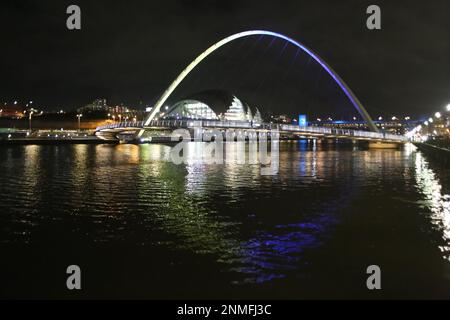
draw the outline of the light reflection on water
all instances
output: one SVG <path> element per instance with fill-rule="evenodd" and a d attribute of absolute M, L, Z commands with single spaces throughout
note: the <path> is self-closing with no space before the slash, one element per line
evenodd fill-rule
<path fill-rule="evenodd" d="M 423 204 L 431 213 L 430 219 L 432 224 L 437 231 L 442 234 L 442 239 L 443 243 L 439 247 L 442 252 L 445 259 L 450 260 L 450 194 L 445 192 L 439 180 L 440 180 L 429 166 L 428 162 L 421 153 L 415 153 L 415 166 L 417 187 L 424 196 Z"/>
<path fill-rule="evenodd" d="M 412 215 L 422 211 L 423 203 L 429 211 L 434 231 L 440 233 L 445 243 L 439 245 L 448 260 L 450 230 L 449 195 L 444 193 L 438 178 L 421 154 L 409 148 L 402 150 L 360 150 L 353 146 L 339 147 L 318 143 L 281 142 L 279 175 L 261 177 L 259 165 L 241 164 L 231 161 L 221 164 L 207 164 L 191 161 L 177 166 L 169 161 L 171 147 L 164 145 L 119 145 L 29 146 L 5 148 L 0 157 L 1 182 L 0 189 L 3 200 L 0 204 L 2 230 L 0 239 L 1 243 L 44 243 L 64 232 L 66 241 L 77 242 L 81 239 L 90 243 L 116 243 L 130 246 L 161 247 L 169 251 L 186 253 L 176 263 L 183 265 L 183 259 L 195 259 L 199 256 L 209 256 L 218 264 L 210 266 L 220 272 L 231 273 L 236 283 L 258 283 L 308 272 L 310 265 L 307 253 L 319 251 L 333 239 L 333 231 L 336 226 L 351 222 L 352 217 L 348 212 L 365 212 L 357 200 L 370 194 L 373 202 L 363 206 L 380 205 L 380 214 L 392 209 L 391 205 L 384 197 L 388 194 L 398 193 L 405 198 L 420 198 L 424 201 L 407 205 L 409 211 L 413 205 Z M 193 157 L 202 146 L 198 143 L 191 143 L 187 154 Z M 236 152 L 238 146 L 229 145 L 225 152 Z M 388 219 L 382 226 L 392 228 Z M 45 237 L 40 233 L 45 229 Z"/>

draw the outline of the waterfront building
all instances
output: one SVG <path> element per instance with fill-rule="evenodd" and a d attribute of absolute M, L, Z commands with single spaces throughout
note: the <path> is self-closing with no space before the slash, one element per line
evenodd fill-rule
<path fill-rule="evenodd" d="M 190 96 L 175 103 L 171 106 L 166 107 L 159 113 L 158 118 L 167 119 L 196 119 L 211 120 L 234 121 L 243 121 L 257 123 L 263 122 L 259 108 L 251 106 L 232 94 L 227 92 L 215 90 L 209 90 Z"/>

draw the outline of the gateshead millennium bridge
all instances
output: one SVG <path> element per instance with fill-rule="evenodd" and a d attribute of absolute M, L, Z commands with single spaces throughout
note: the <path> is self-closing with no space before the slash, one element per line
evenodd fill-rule
<path fill-rule="evenodd" d="M 397 144 L 406 142 L 407 138 L 403 136 L 380 132 L 364 107 L 349 87 L 333 69 L 317 54 L 302 44 L 284 35 L 270 31 L 258 30 L 253 30 L 235 34 L 221 40 L 213 45 L 203 52 L 182 71 L 161 96 L 149 113 L 145 121 L 141 122 L 122 122 L 96 128 L 96 134 L 99 138 L 113 140 L 142 142 L 151 141 L 157 141 L 156 137 L 167 136 L 167 130 L 182 128 L 193 130 L 194 136 L 200 139 L 205 132 L 216 130 L 236 132 L 237 135 L 246 134 L 250 131 L 263 132 L 276 130 L 282 136 L 290 137 L 337 138 Z M 352 105 L 365 121 L 370 131 L 364 131 L 293 125 L 265 123 L 262 119 L 259 110 L 246 105 L 234 97 L 220 108 L 207 103 L 201 98 L 182 101 L 165 110 L 161 109 L 173 92 L 192 70 L 208 56 L 226 44 L 240 38 L 256 35 L 267 35 L 282 39 L 304 51 L 321 66 L 338 85 L 348 98 Z"/>

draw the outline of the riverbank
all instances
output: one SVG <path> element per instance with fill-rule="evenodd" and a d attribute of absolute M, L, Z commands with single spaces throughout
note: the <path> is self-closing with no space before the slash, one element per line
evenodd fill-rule
<path fill-rule="evenodd" d="M 446 165 L 450 163 L 450 150 L 445 148 L 438 147 L 427 143 L 422 143 L 414 142 L 413 144 L 421 151 L 428 156 Z"/>
<path fill-rule="evenodd" d="M 10 139 L 0 140 L 0 146 L 9 145 L 49 145 L 72 144 L 118 144 L 118 141 L 108 141 L 99 139 L 95 137 L 87 137 L 83 138 L 76 139 L 78 138 L 66 139 L 56 139 L 34 138 L 30 138 Z"/>

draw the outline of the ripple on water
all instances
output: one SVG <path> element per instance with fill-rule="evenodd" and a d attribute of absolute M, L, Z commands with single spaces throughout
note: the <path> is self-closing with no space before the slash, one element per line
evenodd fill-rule
<path fill-rule="evenodd" d="M 306 253 L 317 251 L 329 242 L 335 227 L 353 223 L 353 219 L 366 211 L 367 206 L 377 207 L 381 213 L 389 212 L 394 203 L 398 208 L 426 214 L 433 223 L 423 226 L 427 232 L 438 233 L 442 240 L 438 245 L 445 259 L 449 259 L 450 219 L 448 190 L 419 153 L 409 150 L 365 150 L 322 148 L 306 148 L 295 143 L 281 144 L 279 174 L 275 176 L 261 176 L 259 165 L 228 163 L 219 166 L 194 163 L 176 165 L 167 161 L 169 147 L 156 145 L 130 146 L 23 146 L 15 149 L 7 148 L 0 158 L 0 190 L 2 197 L 0 204 L 1 242 L 33 243 L 46 240 L 35 235 L 44 229 L 49 238 L 65 231 L 68 242 L 81 240 L 96 243 L 117 243 L 130 246 L 161 246 L 169 250 L 187 252 L 183 257 L 209 256 L 220 265 L 221 271 L 240 274 L 238 283 L 257 283 L 285 277 L 292 273 L 301 273 L 311 266 Z M 381 227 L 392 228 L 391 221 L 385 221 Z M 408 201 L 392 198 L 392 194 Z"/>

